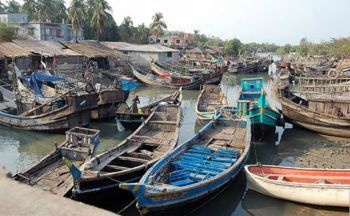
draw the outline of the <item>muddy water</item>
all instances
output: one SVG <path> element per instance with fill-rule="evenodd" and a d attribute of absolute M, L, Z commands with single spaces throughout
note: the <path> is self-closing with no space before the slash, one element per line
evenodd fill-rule
<path fill-rule="evenodd" d="M 249 163 L 257 162 L 268 164 L 279 164 L 291 166 L 311 166 L 343 168 L 348 167 L 348 152 L 350 140 L 324 137 L 297 127 L 288 126 L 289 129 L 278 128 L 279 132 L 285 132 L 280 136 L 273 134 L 269 135 L 263 142 L 253 143 Z M 242 173 L 220 193 L 188 208 L 177 211 L 174 215 L 284 215 L 348 215 L 348 209 L 321 207 L 299 204 L 268 197 L 247 189 L 245 177 Z M 0 127 L 0 164 L 13 173 L 25 169 L 53 150 L 53 142 L 62 142 L 66 138 L 62 135 L 27 132 Z M 181 143 L 188 139 L 201 128 L 203 123 L 196 121 L 195 106 L 199 91 L 183 91 L 182 120 L 179 143 Z M 101 144 L 98 149 L 99 153 L 118 144 L 129 135 L 130 131 L 118 132 L 114 121 L 91 124 L 91 127 L 101 129 Z M 222 90 L 228 97 L 229 104 L 233 105 L 238 98 L 239 90 L 239 79 L 245 77 L 256 77 L 261 76 L 265 78 L 264 86 L 270 96 L 270 83 L 266 74 L 255 74 L 251 75 L 225 75 L 222 82 Z M 87 202 L 117 212 L 133 201 L 133 197 L 126 192 L 118 196 L 113 195 L 107 199 L 103 197 L 97 197 Z M 128 104 L 134 96 L 138 95 L 143 106 L 171 93 L 173 90 L 155 89 L 141 86 L 131 93 Z M 121 214 L 125 215 L 138 215 L 137 208 L 133 205 Z M 269 97 L 272 104 L 277 106 L 278 102 Z"/>

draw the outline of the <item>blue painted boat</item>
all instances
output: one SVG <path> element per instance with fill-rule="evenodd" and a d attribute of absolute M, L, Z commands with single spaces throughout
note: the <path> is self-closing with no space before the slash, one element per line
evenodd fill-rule
<path fill-rule="evenodd" d="M 250 123 L 242 118 L 238 119 L 226 118 L 223 114 L 219 113 L 215 118 L 204 127 L 192 138 L 165 156 L 152 167 L 148 170 L 138 183 L 120 183 L 120 188 L 131 191 L 135 196 L 137 200 L 137 206 L 142 214 L 158 211 L 168 210 L 175 207 L 187 204 L 205 197 L 215 192 L 233 179 L 243 168 L 247 161 L 250 147 Z"/>
<path fill-rule="evenodd" d="M 241 91 L 237 106 L 238 115 L 243 116 L 249 116 L 252 126 L 252 132 L 255 139 L 262 140 L 267 132 L 275 128 L 277 122 L 280 117 L 280 115 L 277 110 L 271 107 L 266 96 L 266 93 L 263 88 L 263 78 L 246 78 L 241 80 Z"/>

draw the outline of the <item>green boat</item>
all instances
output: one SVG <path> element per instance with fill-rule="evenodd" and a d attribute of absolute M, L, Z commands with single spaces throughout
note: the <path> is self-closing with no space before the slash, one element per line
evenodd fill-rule
<path fill-rule="evenodd" d="M 242 79 L 240 84 L 241 88 L 240 96 L 237 105 L 237 114 L 241 116 L 246 116 L 250 118 L 251 123 L 252 127 L 252 131 L 253 137 L 257 140 L 261 140 L 264 138 L 265 134 L 272 130 L 274 130 L 277 122 L 280 117 L 280 115 L 277 110 L 271 107 L 266 96 L 266 93 L 263 88 L 263 78 L 259 77 L 260 78 L 248 78 Z"/>

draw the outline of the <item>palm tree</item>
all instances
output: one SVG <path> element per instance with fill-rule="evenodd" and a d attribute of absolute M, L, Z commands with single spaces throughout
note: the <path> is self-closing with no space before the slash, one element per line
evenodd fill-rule
<path fill-rule="evenodd" d="M 20 9 L 21 12 L 27 12 L 28 16 L 28 20 L 31 21 L 33 19 L 38 19 L 38 12 L 37 14 L 38 9 L 38 5 L 36 1 L 37 0 L 24 0 L 23 3 L 23 4 Z"/>
<path fill-rule="evenodd" d="M 155 13 L 157 14 L 153 15 L 152 20 L 153 20 L 151 24 L 150 23 L 150 28 L 152 32 L 156 37 L 156 44 L 158 39 L 159 36 L 164 34 L 164 29 L 167 29 L 167 25 L 166 24 L 164 20 L 163 22 L 163 18 L 164 18 L 162 13 Z"/>
<path fill-rule="evenodd" d="M 82 25 L 82 22 L 84 18 L 84 12 L 83 7 L 84 9 L 84 4 L 83 0 L 72 0 L 70 7 L 68 9 L 68 15 L 72 28 L 75 33 L 75 42 L 77 42 L 77 40 L 78 32 Z"/>
<path fill-rule="evenodd" d="M 96 31 L 96 38 L 98 42 L 100 39 L 100 35 L 104 32 L 105 24 L 109 24 L 109 20 L 112 16 L 107 12 L 112 10 L 107 1 L 105 0 L 96 0 L 94 3 L 94 10 L 92 18 L 90 22 L 91 27 L 95 29 Z"/>
<path fill-rule="evenodd" d="M 7 2 L 8 6 L 7 5 L 7 10 L 5 10 L 9 13 L 18 13 L 20 8 L 20 4 L 14 0 L 11 0 Z"/>
<path fill-rule="evenodd" d="M 5 12 L 5 11 L 7 8 L 7 6 L 0 0 L 0 13 Z"/>

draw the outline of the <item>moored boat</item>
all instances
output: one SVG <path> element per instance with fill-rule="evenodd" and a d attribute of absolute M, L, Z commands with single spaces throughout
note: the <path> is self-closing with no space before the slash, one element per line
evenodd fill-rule
<path fill-rule="evenodd" d="M 287 167 L 267 165 L 247 165 L 245 168 L 249 188 L 265 195 L 301 203 L 325 206 L 333 206 L 348 207 L 350 201 L 349 197 L 350 183 L 350 170 L 334 169 L 323 169 L 303 168 Z"/>
<path fill-rule="evenodd" d="M 95 150 L 99 142 L 99 135 L 100 131 L 96 130 L 76 127 L 66 132 L 66 140 L 59 146 L 55 146 L 56 149 L 50 154 L 45 157 L 36 164 L 27 170 L 17 174 L 12 178 L 15 180 L 52 193 L 61 196 L 66 195 L 73 188 L 73 179 L 70 174 L 68 167 L 65 164 L 63 157 L 68 159 L 78 167 L 88 158 L 95 154 Z"/>
<path fill-rule="evenodd" d="M 225 118 L 220 112 L 214 119 L 205 126 L 192 138 L 164 157 L 152 167 L 147 172 L 138 183 L 121 183 L 120 188 L 133 192 L 137 202 L 137 206 L 142 214 L 158 211 L 167 210 L 196 201 L 213 193 L 232 180 L 243 168 L 247 160 L 250 147 L 250 127 L 248 122 L 243 119 L 239 119 Z"/>
<path fill-rule="evenodd" d="M 210 120 L 215 116 L 215 112 L 217 111 L 224 106 L 227 105 L 227 100 L 223 93 L 222 94 L 220 86 L 208 85 L 203 85 L 199 96 L 198 97 L 197 101 L 196 108 L 197 117 L 201 120 Z"/>
<path fill-rule="evenodd" d="M 160 104 L 154 109 L 152 113 L 138 129 L 117 146 L 96 156 L 82 165 L 79 169 L 70 164 L 70 168 L 75 182 L 73 190 L 73 194 L 79 194 L 97 192 L 118 187 L 120 181 L 136 181 L 143 175 L 145 171 L 163 156 L 167 154 L 174 149 L 177 143 L 179 135 L 179 131 L 182 95 L 176 100 L 174 104 Z"/>
<path fill-rule="evenodd" d="M 193 76 L 191 79 L 180 77 L 176 77 L 172 76 L 169 80 L 169 78 L 162 78 L 159 76 L 144 72 L 132 65 L 130 65 L 132 69 L 133 73 L 133 74 L 138 80 L 147 85 L 153 87 L 161 87 L 168 88 L 177 89 L 181 87 L 185 90 L 196 90 L 200 88 L 200 86 L 203 82 L 201 78 L 197 76 Z"/>
<path fill-rule="evenodd" d="M 224 66 L 217 66 L 213 68 L 192 68 L 188 66 L 177 65 L 173 66 L 165 66 L 156 62 L 151 64 L 151 68 L 152 72 L 160 76 L 163 76 L 170 79 L 170 76 L 183 76 L 189 78 L 193 76 L 197 76 L 201 78 L 204 84 L 219 84 L 221 81 L 225 70 Z"/>
<path fill-rule="evenodd" d="M 116 117 L 116 121 L 121 123 L 122 126 L 127 130 L 136 130 L 142 123 L 142 122 L 146 120 L 152 112 L 153 109 L 163 102 L 170 103 L 177 103 L 174 101 L 178 100 L 181 94 L 179 90 L 173 93 L 173 94 L 163 98 L 145 106 L 138 108 L 138 112 L 133 114 L 129 107 L 127 109 L 122 111 L 118 111 L 115 113 Z"/>
<path fill-rule="evenodd" d="M 238 115 L 246 115 L 250 118 L 252 126 L 252 133 L 254 138 L 259 140 L 263 139 L 265 134 L 274 129 L 278 120 L 280 116 L 277 110 L 271 107 L 266 97 L 266 93 L 263 88 L 263 78 L 248 78 L 244 79 L 241 79 L 241 91 L 239 99 L 237 105 Z"/>
<path fill-rule="evenodd" d="M 328 135 L 342 137 L 350 137 L 350 98 L 347 94 L 342 95 L 326 94 L 310 94 L 305 97 L 292 93 L 287 85 L 277 85 L 275 90 L 281 104 L 282 109 L 281 111 L 286 120 L 301 127 L 305 128 L 318 133 Z"/>
<path fill-rule="evenodd" d="M 0 124 L 9 127 L 17 128 L 27 130 L 53 132 L 60 131 L 78 126 L 85 126 L 89 124 L 91 119 L 91 109 L 97 105 L 96 97 L 96 93 L 78 95 L 73 93 L 69 94 L 67 94 L 53 99 L 40 105 L 28 110 L 28 104 L 24 103 L 21 99 L 14 101 L 3 96 L 3 101 L 0 102 Z M 0 87 L 2 95 L 9 95 L 13 94 L 12 92 Z"/>

